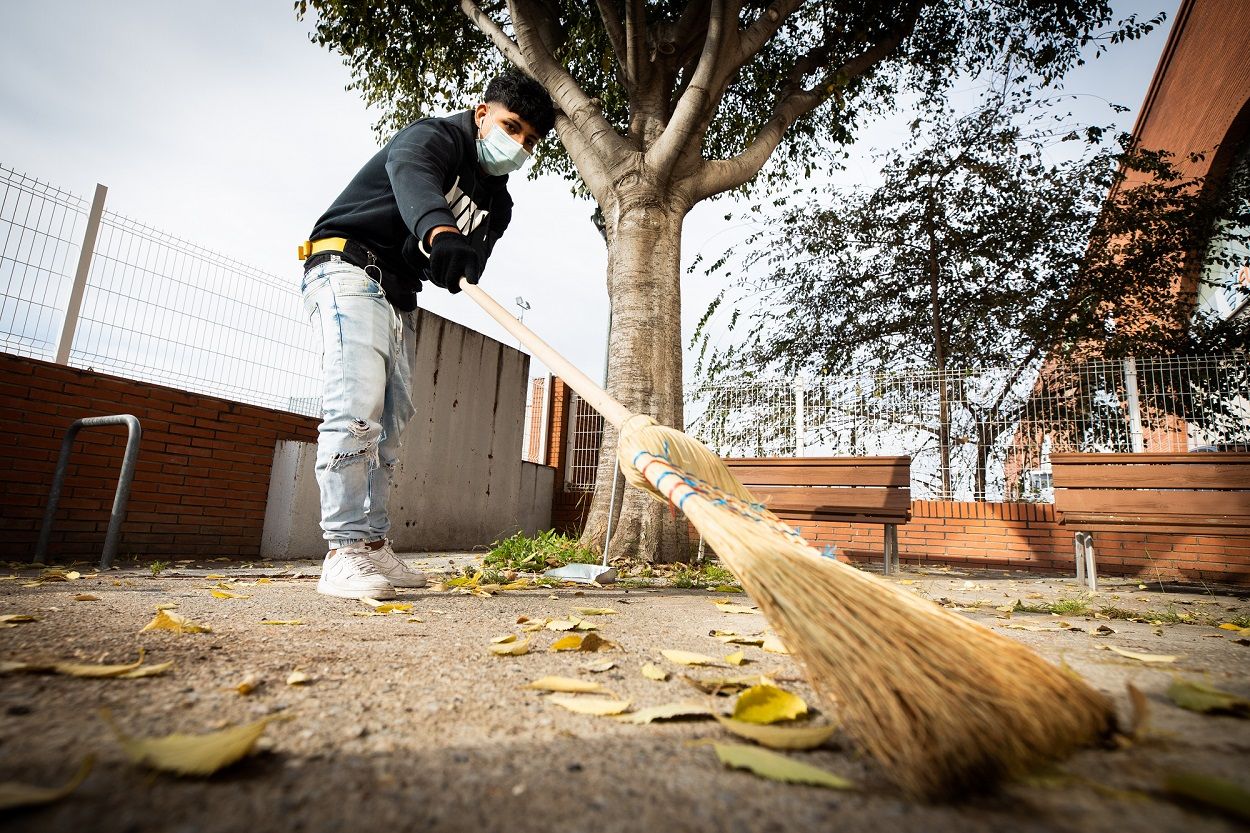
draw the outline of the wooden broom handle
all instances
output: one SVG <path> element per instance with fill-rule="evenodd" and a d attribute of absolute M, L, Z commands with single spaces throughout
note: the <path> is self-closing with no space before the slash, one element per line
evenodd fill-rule
<path fill-rule="evenodd" d="M 563 380 L 610 423 L 619 429 L 625 420 L 632 416 L 631 412 L 614 399 L 581 371 L 574 366 L 479 287 L 461 277 L 459 286 L 490 316 L 526 346 L 559 377 Z"/>

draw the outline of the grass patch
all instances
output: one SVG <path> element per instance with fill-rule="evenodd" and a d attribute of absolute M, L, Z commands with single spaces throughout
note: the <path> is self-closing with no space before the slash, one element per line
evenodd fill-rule
<path fill-rule="evenodd" d="M 1087 600 L 1079 598 L 1074 598 L 1070 599 L 1058 599 L 1050 605 L 1051 612 L 1061 615 L 1080 615 L 1090 612 L 1090 606 Z"/>
<path fill-rule="evenodd" d="M 708 563 L 698 566 L 693 566 L 681 563 L 670 566 L 661 577 L 666 579 L 667 586 L 684 589 L 693 589 L 714 588 L 721 592 L 742 592 L 735 576 L 727 569 L 715 563 Z"/>
<path fill-rule="evenodd" d="M 524 572 L 540 572 L 552 567 L 557 567 L 572 563 L 596 564 L 601 559 L 591 550 L 583 546 L 575 539 L 548 529 L 531 538 L 519 532 L 508 538 L 493 543 L 490 551 L 484 558 L 484 566 L 497 571 L 512 570 Z"/>
<path fill-rule="evenodd" d="M 157 560 L 152 562 L 149 566 L 152 576 L 157 576 L 171 565 L 166 562 Z"/>

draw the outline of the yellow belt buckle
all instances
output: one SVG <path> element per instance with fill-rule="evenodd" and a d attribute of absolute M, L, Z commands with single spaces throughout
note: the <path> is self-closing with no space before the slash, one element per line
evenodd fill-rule
<path fill-rule="evenodd" d="M 311 255 L 312 243 L 311 241 L 306 241 L 298 245 L 298 258 L 301 262 Z"/>

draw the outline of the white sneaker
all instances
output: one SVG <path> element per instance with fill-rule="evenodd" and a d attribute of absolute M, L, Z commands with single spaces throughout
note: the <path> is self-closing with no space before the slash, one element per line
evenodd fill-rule
<path fill-rule="evenodd" d="M 427 583 L 427 578 L 425 574 L 410 568 L 397 558 L 392 547 L 390 540 L 386 539 L 383 546 L 368 553 L 377 571 L 396 588 L 416 588 L 425 587 Z"/>
<path fill-rule="evenodd" d="M 366 545 L 343 546 L 326 556 L 317 588 L 319 593 L 331 596 L 354 599 L 370 598 L 382 600 L 395 598 L 394 586 L 379 571 L 370 557 L 371 553 Z"/>

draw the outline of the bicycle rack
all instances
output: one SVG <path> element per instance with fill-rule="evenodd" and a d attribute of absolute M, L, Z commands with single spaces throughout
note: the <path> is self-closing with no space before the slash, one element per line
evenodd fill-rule
<path fill-rule="evenodd" d="M 116 425 L 127 425 L 128 437 L 108 529 L 99 567 L 102 571 L 110 567 L 115 556 L 121 524 L 124 518 L 138 455 L 142 431 L 138 418 L 128 414 L 78 419 L 72 423 L 64 436 L 36 550 L 33 561 L 43 563 L 50 540 L 55 512 L 59 501 L 74 440 L 78 432 L 85 427 Z"/>

